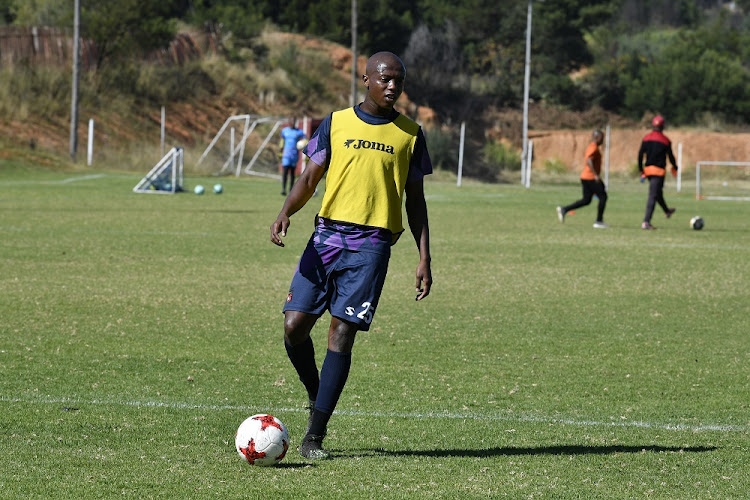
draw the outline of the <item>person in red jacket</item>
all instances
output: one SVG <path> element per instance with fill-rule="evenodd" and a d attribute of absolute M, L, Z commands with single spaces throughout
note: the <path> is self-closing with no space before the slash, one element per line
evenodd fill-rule
<path fill-rule="evenodd" d="M 638 155 L 638 167 L 641 174 L 641 180 L 648 179 L 649 183 L 649 191 L 645 215 L 640 228 L 647 230 L 657 229 L 650 222 L 657 202 L 669 219 L 677 209 L 668 207 L 663 195 L 663 189 L 668 158 L 672 166 L 672 175 L 676 177 L 678 167 L 671 146 L 671 142 L 663 132 L 665 121 L 661 115 L 656 115 L 652 121 L 652 131 L 643 138 Z"/>
<path fill-rule="evenodd" d="M 558 206 L 556 210 L 560 222 L 564 222 L 565 215 L 570 211 L 590 204 L 594 195 L 596 195 L 598 199 L 597 217 L 593 227 L 599 229 L 610 227 L 603 220 L 603 216 L 606 205 L 607 199 L 606 187 L 600 177 L 601 167 L 601 154 L 599 147 L 603 141 L 604 135 L 601 130 L 593 130 L 591 138 L 591 142 L 588 146 L 585 153 L 585 163 L 580 176 L 582 187 L 583 197 L 579 200 L 567 206 Z"/>

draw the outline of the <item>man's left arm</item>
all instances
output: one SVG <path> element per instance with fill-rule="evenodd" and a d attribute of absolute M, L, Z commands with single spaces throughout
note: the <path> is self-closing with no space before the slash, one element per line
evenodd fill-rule
<path fill-rule="evenodd" d="M 416 301 L 422 300 L 429 295 L 432 283 L 429 232 L 429 227 L 423 180 L 421 178 L 407 183 L 405 189 L 405 205 L 408 223 L 418 249 L 420 257 L 416 272 Z"/>
<path fill-rule="evenodd" d="M 667 150 L 668 158 L 672 165 L 672 175 L 676 177 L 678 166 L 672 150 L 671 145 L 669 145 Z"/>

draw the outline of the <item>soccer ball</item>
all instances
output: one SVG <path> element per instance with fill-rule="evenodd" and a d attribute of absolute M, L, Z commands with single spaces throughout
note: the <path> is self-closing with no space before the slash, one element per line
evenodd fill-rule
<path fill-rule="evenodd" d="M 205 189 L 202 185 L 198 184 L 200 185 L 196 185 L 194 189 L 194 193 L 198 195 L 202 195 L 205 191 Z"/>
<path fill-rule="evenodd" d="M 223 193 L 223 189 L 222 185 L 217 183 L 217 184 L 214 185 L 213 188 L 214 193 L 219 194 Z"/>
<path fill-rule="evenodd" d="M 279 463 L 285 456 L 289 446 L 289 437 L 287 429 L 279 419 L 267 414 L 256 414 L 243 421 L 238 428 L 235 437 L 235 444 L 239 455 L 251 465 L 262 466 L 267 466 Z"/>
<path fill-rule="evenodd" d="M 701 230 L 704 226 L 704 221 L 700 216 L 696 216 L 690 219 L 690 227 L 694 230 Z"/>
<path fill-rule="evenodd" d="M 305 138 L 301 138 L 296 144 L 296 146 L 297 150 L 301 150 L 308 144 L 308 140 Z"/>

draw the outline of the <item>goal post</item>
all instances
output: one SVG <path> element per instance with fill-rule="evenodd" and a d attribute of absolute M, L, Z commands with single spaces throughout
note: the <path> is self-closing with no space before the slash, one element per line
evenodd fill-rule
<path fill-rule="evenodd" d="M 133 192 L 138 193 L 172 194 L 182 191 L 184 160 L 184 152 L 182 147 L 173 147 L 139 182 L 133 189 Z"/>
<path fill-rule="evenodd" d="M 212 150 L 220 156 L 224 161 L 217 175 L 222 175 L 232 171 L 238 178 L 243 172 L 250 175 L 280 178 L 280 175 L 259 171 L 253 168 L 260 157 L 285 119 L 281 117 L 250 115 L 231 115 L 224 123 L 198 160 L 197 165 L 201 164 L 208 156 Z M 266 134 L 247 165 L 243 165 L 246 148 L 253 133 L 257 135 Z M 235 141 L 235 126 L 241 130 L 239 140 Z M 258 127 L 270 127 L 270 131 L 262 130 Z M 226 135 L 230 136 L 226 140 Z M 228 139 L 229 144 L 225 144 Z"/>
<path fill-rule="evenodd" d="M 697 161 L 696 166 L 696 199 L 750 201 L 750 162 L 724 161 Z"/>

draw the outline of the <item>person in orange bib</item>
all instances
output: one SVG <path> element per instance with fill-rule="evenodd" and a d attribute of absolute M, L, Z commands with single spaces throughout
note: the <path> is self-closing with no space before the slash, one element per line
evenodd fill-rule
<path fill-rule="evenodd" d="M 671 174 L 676 177 L 678 167 L 671 146 L 671 142 L 663 132 L 665 120 L 660 114 L 652 119 L 652 131 L 643 138 L 638 155 L 638 167 L 641 174 L 641 182 L 648 178 L 649 184 L 649 191 L 645 215 L 641 227 L 644 231 L 657 229 L 650 223 L 655 207 L 657 202 L 664 211 L 668 219 L 675 213 L 676 208 L 669 208 L 663 196 L 663 189 L 668 158 L 672 165 Z"/>
<path fill-rule="evenodd" d="M 580 180 L 582 185 L 583 197 L 579 200 L 567 206 L 558 206 L 556 210 L 560 223 L 564 222 L 565 215 L 570 211 L 590 204 L 594 195 L 597 195 L 598 201 L 597 217 L 593 227 L 597 229 L 601 229 L 610 227 L 603 221 L 603 216 L 606 205 L 607 199 L 606 187 L 600 177 L 601 165 L 601 153 L 598 147 L 602 144 L 604 136 L 601 130 L 593 130 L 591 138 L 591 142 L 586 149 L 584 166 L 580 176 Z"/>

